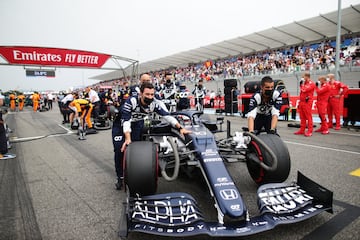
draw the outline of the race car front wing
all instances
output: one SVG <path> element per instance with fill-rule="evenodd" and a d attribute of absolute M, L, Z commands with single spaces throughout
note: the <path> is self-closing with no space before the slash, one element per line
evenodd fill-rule
<path fill-rule="evenodd" d="M 231 221 L 228 223 L 221 224 L 217 222 L 206 222 L 194 198 L 188 194 L 179 192 L 139 197 L 129 197 L 126 209 L 126 231 L 120 231 L 120 236 L 127 235 L 128 232 L 140 232 L 150 234 L 169 236 L 190 236 L 206 234 L 213 237 L 226 236 L 232 237 L 237 236 L 244 236 L 254 234 L 272 229 L 278 225 L 296 223 L 312 217 L 324 211 L 332 212 L 332 199 L 333 193 L 303 175 L 299 171 L 297 182 L 288 184 L 284 183 L 267 184 L 260 186 L 257 192 L 258 198 L 259 215 L 252 218 L 245 217 L 240 220 Z M 234 204 L 234 208 L 239 207 Z"/>

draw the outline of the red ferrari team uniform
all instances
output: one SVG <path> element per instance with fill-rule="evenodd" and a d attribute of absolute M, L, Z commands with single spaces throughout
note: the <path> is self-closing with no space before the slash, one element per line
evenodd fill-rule
<path fill-rule="evenodd" d="M 309 81 L 305 81 L 300 87 L 300 91 L 298 111 L 300 116 L 300 130 L 295 134 L 305 134 L 305 136 L 311 136 L 313 131 L 312 107 L 313 101 L 313 97 L 315 88 L 315 84 L 310 80 Z M 307 133 L 304 133 L 307 125 L 308 129 Z"/>
<path fill-rule="evenodd" d="M 329 123 L 328 121 L 328 127 L 331 128 L 333 127 L 333 116 L 335 116 L 336 126 L 335 124 L 335 129 L 338 130 L 340 129 L 340 100 L 342 95 L 348 90 L 348 86 L 339 81 L 334 81 L 332 84 L 331 81 L 328 83 L 330 87 L 330 93 L 327 111 Z"/>
<path fill-rule="evenodd" d="M 329 98 L 330 94 L 330 87 L 328 83 L 324 83 L 319 87 L 316 88 L 317 96 L 317 106 L 319 117 L 321 121 L 321 127 L 315 132 L 320 132 L 324 134 L 328 134 L 329 133 L 328 128 L 328 124 L 326 116 L 328 105 Z"/>

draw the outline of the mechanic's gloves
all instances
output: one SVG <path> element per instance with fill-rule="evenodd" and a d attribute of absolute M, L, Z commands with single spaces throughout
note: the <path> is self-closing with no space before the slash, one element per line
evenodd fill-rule
<path fill-rule="evenodd" d="M 316 87 L 319 87 L 320 86 L 320 82 L 318 81 L 315 83 Z"/>
<path fill-rule="evenodd" d="M 274 129 L 270 129 L 269 132 L 271 134 L 276 134 L 276 130 Z"/>
<path fill-rule="evenodd" d="M 304 83 L 304 80 L 300 80 L 299 84 L 301 87 Z"/>

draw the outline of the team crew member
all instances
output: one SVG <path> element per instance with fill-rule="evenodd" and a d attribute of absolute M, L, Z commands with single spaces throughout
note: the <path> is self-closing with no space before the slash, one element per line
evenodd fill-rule
<path fill-rule="evenodd" d="M 16 96 L 12 91 L 9 96 L 10 102 L 10 109 L 11 111 L 15 111 L 16 109 Z"/>
<path fill-rule="evenodd" d="M 21 92 L 21 94 L 17 96 L 18 102 L 19 111 L 22 111 L 24 107 L 25 97 Z"/>
<path fill-rule="evenodd" d="M 329 128 L 333 128 L 333 114 L 335 117 L 335 122 L 336 122 L 335 126 L 335 130 L 339 130 L 341 129 L 340 122 L 340 100 L 342 95 L 348 90 L 348 86 L 339 81 L 335 80 L 335 75 L 333 74 L 328 74 L 329 81 L 330 91 L 329 101 L 327 111 L 328 117 L 329 123 L 328 121 L 328 126 Z"/>
<path fill-rule="evenodd" d="M 165 83 L 163 87 L 160 91 L 160 95 L 164 103 L 169 111 L 174 110 L 175 112 L 176 100 L 177 88 L 175 84 L 176 83 L 172 81 L 172 77 L 171 73 L 165 73 Z M 173 110 L 171 106 L 171 105 L 174 104 L 175 104 Z"/>
<path fill-rule="evenodd" d="M 117 98 L 117 102 L 119 106 L 122 106 L 126 100 L 130 97 L 130 91 L 129 84 L 126 80 L 125 82 L 124 80 L 123 85 L 118 94 Z"/>
<path fill-rule="evenodd" d="M 325 76 L 321 76 L 317 79 L 320 81 L 316 83 L 316 84 L 317 102 L 316 104 L 317 106 L 319 117 L 321 121 L 321 127 L 314 132 L 320 132 L 323 134 L 329 134 L 328 127 L 328 123 L 326 117 L 327 108 L 329 99 L 330 91 L 330 87 L 327 82 Z"/>
<path fill-rule="evenodd" d="M 93 108 L 93 107 L 90 101 L 86 99 L 75 99 L 69 104 L 69 108 L 74 111 L 74 118 L 76 119 L 80 116 L 81 123 L 78 124 L 81 124 L 85 122 L 86 122 L 88 127 L 88 130 L 93 131 L 95 130 L 89 130 L 92 129 L 91 115 Z"/>
<path fill-rule="evenodd" d="M 61 99 L 61 107 L 60 105 L 62 116 L 63 114 L 63 124 L 68 123 L 72 123 L 73 121 L 73 113 L 71 109 L 69 108 L 69 104 L 74 100 L 74 96 L 78 96 L 77 95 L 76 93 L 68 93 L 66 96 Z"/>
<path fill-rule="evenodd" d="M 282 102 L 282 98 L 280 92 L 274 89 L 274 82 L 272 78 L 268 76 L 262 77 L 260 90 L 251 97 L 249 105 L 249 111 L 247 116 L 248 120 L 248 124 L 249 132 L 254 132 L 258 133 L 264 128 L 267 133 L 275 134 L 279 115 L 280 115 L 280 109 Z"/>
<path fill-rule="evenodd" d="M 117 190 L 120 190 L 122 186 L 122 180 L 123 176 L 122 167 L 122 162 L 123 154 L 121 150 L 123 139 L 123 135 L 122 116 L 121 111 L 122 113 L 122 108 L 125 103 L 130 97 L 139 98 L 140 96 L 140 86 L 144 83 L 151 84 L 151 76 L 145 73 L 140 76 L 140 85 L 135 85 L 128 88 L 128 82 L 123 82 L 123 88 L 118 96 L 118 100 L 119 104 L 116 106 L 119 112 L 115 117 L 113 122 L 112 133 L 112 138 L 114 150 L 114 156 L 115 168 L 117 176 L 117 182 L 115 185 Z"/>
<path fill-rule="evenodd" d="M 201 78 L 196 86 L 195 84 L 195 88 L 192 92 L 192 93 L 195 97 L 195 105 L 197 105 L 199 103 L 201 107 L 202 110 L 203 108 L 203 100 L 206 94 L 206 89 L 203 85 L 203 81 Z"/>
<path fill-rule="evenodd" d="M 6 129 L 5 131 L 4 121 L 2 117 L 2 112 L 0 109 L 0 158 L 1 160 L 6 153 L 7 155 L 8 149 L 6 135 Z M 0 93 L 0 106 L 3 106 L 4 104 L 5 96 Z"/>
<path fill-rule="evenodd" d="M 33 107 L 33 111 L 35 112 L 37 111 L 39 106 L 40 96 L 38 93 L 39 92 L 34 92 L 34 94 L 32 96 Z"/>
<path fill-rule="evenodd" d="M 154 98 L 155 92 L 154 86 L 150 83 L 143 83 L 140 88 L 140 97 L 130 97 L 124 104 L 121 111 L 121 132 L 117 135 L 113 137 L 113 141 L 115 154 L 115 168 L 118 180 L 116 184 L 116 189 L 120 190 L 122 188 L 123 170 L 123 153 L 127 145 L 133 141 L 137 141 L 141 140 L 142 132 L 144 125 L 144 121 L 142 117 L 134 119 L 133 117 L 133 113 L 142 113 L 146 114 L 154 112 L 164 117 L 163 118 L 167 121 L 175 128 L 179 130 L 180 134 L 187 134 L 191 132 L 182 127 L 174 117 L 170 115 L 165 106 L 160 100 Z"/>
<path fill-rule="evenodd" d="M 88 95 L 88 98 L 89 100 L 92 104 L 94 113 L 93 113 L 95 121 L 98 118 L 100 110 L 100 99 L 98 93 L 94 90 L 87 86 L 85 90 Z"/>
<path fill-rule="evenodd" d="M 294 134 L 299 135 L 305 135 L 306 137 L 310 137 L 312 136 L 313 128 L 312 109 L 313 97 L 315 86 L 313 82 L 310 78 L 310 73 L 306 72 L 303 76 L 303 80 L 300 81 L 300 97 L 299 101 L 298 110 L 300 117 L 300 130 L 294 133 Z M 308 127 L 308 131 L 306 132 L 305 133 L 306 126 Z"/>
<path fill-rule="evenodd" d="M 146 82 L 148 83 L 152 83 L 152 80 L 150 75 L 146 73 L 144 73 L 140 75 L 140 81 L 139 85 L 135 85 L 130 87 L 130 96 L 138 96 L 140 93 L 140 88 L 142 84 Z"/>

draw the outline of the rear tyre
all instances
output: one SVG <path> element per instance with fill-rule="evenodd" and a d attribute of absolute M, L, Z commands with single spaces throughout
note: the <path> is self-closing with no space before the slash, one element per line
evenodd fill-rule
<path fill-rule="evenodd" d="M 151 142 L 138 141 L 130 144 L 126 149 L 124 162 L 125 162 L 124 176 L 124 180 L 129 190 L 130 196 L 134 196 L 138 195 L 142 196 L 149 195 L 156 193 L 157 187 L 158 171 L 158 167 L 157 148 L 155 144 Z"/>
<path fill-rule="evenodd" d="M 257 136 L 274 152 L 274 153 L 278 160 L 277 167 L 274 171 L 267 171 L 260 166 L 259 164 L 247 159 L 247 166 L 249 173 L 254 181 L 259 185 L 267 183 L 276 183 L 285 181 L 287 179 L 290 172 L 290 157 L 289 152 L 285 144 L 278 135 L 270 134 L 261 134 Z M 267 165 L 271 167 L 273 160 L 268 152 L 264 151 L 264 147 L 262 147 L 257 143 L 255 141 L 251 141 L 248 146 L 249 150 L 249 153 L 255 153 L 257 157 Z"/>

